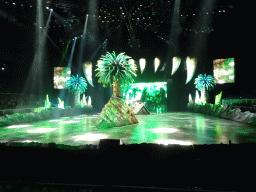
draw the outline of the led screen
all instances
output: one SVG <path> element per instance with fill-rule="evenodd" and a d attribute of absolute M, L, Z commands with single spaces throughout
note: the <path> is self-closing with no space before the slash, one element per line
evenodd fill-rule
<path fill-rule="evenodd" d="M 234 64 L 234 58 L 228 58 L 224 59 L 217 59 L 213 61 L 214 73 L 214 75 L 215 83 L 219 84 L 228 83 L 233 83 L 235 82 L 234 73 L 235 69 L 234 71 L 235 62 Z"/>
<path fill-rule="evenodd" d="M 54 89 L 63 89 L 67 88 L 66 85 L 67 80 L 70 78 L 71 70 L 71 68 L 69 67 L 54 67 Z"/>
<path fill-rule="evenodd" d="M 138 100 L 142 101 L 145 105 L 149 111 L 155 112 L 160 110 L 161 111 L 166 111 L 167 107 L 166 108 L 167 90 L 167 83 L 165 82 L 157 82 L 155 83 L 134 83 L 126 85 L 121 85 L 121 88 L 122 96 L 126 101 L 127 104 L 131 104 L 133 101 Z"/>

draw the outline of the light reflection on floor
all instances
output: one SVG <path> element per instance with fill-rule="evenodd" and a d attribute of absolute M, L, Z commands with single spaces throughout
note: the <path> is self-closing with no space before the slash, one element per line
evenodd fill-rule
<path fill-rule="evenodd" d="M 182 112 L 183 113 L 168 113 L 144 115 L 138 115 L 136 116 L 140 124 L 126 126 L 117 128 L 105 129 L 99 129 L 95 127 L 94 122 L 98 116 L 83 115 L 75 117 L 68 117 L 44 121 L 28 124 L 15 125 L 3 127 L 0 128 L 0 142 L 14 141 L 15 142 L 30 142 L 49 143 L 53 142 L 58 144 L 62 144 L 76 146 L 88 144 L 98 145 L 100 139 L 120 139 L 123 144 L 144 143 L 175 144 L 183 145 L 200 144 L 227 144 L 230 140 L 234 143 L 256 142 L 256 127 L 233 121 L 211 116 L 199 114 Z"/>

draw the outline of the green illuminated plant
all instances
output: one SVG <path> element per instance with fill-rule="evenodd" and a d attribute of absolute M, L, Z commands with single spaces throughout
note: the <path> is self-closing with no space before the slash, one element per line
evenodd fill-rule
<path fill-rule="evenodd" d="M 137 68 L 136 63 L 132 62 L 131 57 L 123 54 L 125 53 L 120 53 L 117 57 L 115 53 L 114 50 L 112 54 L 108 52 L 107 53 L 106 55 L 101 57 L 100 61 L 97 65 L 98 68 L 94 71 L 98 71 L 98 72 L 95 77 L 99 77 L 99 83 L 103 83 L 103 87 L 107 87 L 108 85 L 112 86 L 113 84 L 113 95 L 121 97 L 121 92 L 120 88 L 121 84 L 128 84 L 134 82 L 133 77 L 136 77 L 136 72 Z"/>
<path fill-rule="evenodd" d="M 197 89 L 200 91 L 201 91 L 201 99 L 202 103 L 206 103 L 208 98 L 207 97 L 207 91 L 209 91 L 213 88 L 215 84 L 213 76 L 210 75 L 206 76 L 206 74 L 202 75 L 201 73 L 195 80 L 195 81 L 194 85 L 195 84 Z"/>
<path fill-rule="evenodd" d="M 76 94 L 75 97 L 75 105 L 78 106 L 79 106 L 80 102 L 80 94 L 84 93 L 85 92 L 87 88 L 87 84 L 85 78 L 81 77 L 80 78 L 77 74 L 76 78 L 75 76 L 71 76 L 69 80 L 68 80 L 66 84 L 69 92 L 72 93 Z"/>

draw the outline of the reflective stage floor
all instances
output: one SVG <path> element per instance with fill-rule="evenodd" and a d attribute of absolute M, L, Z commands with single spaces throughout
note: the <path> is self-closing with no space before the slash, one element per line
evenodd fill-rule
<path fill-rule="evenodd" d="M 0 142 L 3 143 L 10 141 L 15 142 L 26 142 L 53 143 L 74 146 L 80 146 L 88 144 L 98 145 L 101 138 L 102 139 L 120 139 L 123 144 L 148 143 L 171 144 L 189 145 L 198 144 L 228 144 L 230 139 L 233 144 L 256 142 L 256 127 L 241 123 L 212 116 L 194 113 L 180 112 L 175 113 L 161 113 L 159 114 L 153 113 L 149 115 L 136 115 L 136 116 L 140 124 L 115 128 L 103 129 L 99 129 L 94 126 L 94 122 L 98 115 L 84 115 L 73 117 L 66 117 L 44 121 L 3 127 L 0 127 Z"/>

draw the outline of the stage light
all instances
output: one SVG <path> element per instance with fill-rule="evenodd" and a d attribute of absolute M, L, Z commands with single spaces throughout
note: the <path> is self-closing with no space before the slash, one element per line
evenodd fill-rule
<path fill-rule="evenodd" d="M 48 120 L 51 122 L 58 122 L 62 120 L 53 119 L 55 120 Z"/>
<path fill-rule="evenodd" d="M 155 142 L 159 144 L 169 145 L 169 144 L 184 145 L 192 145 L 192 143 L 191 142 L 187 142 L 178 140 L 171 139 L 169 140 L 156 140 Z"/>
<path fill-rule="evenodd" d="M 33 126 L 31 125 L 13 125 L 11 126 L 6 127 L 8 128 L 23 128 Z"/>
<path fill-rule="evenodd" d="M 73 136 L 73 138 L 77 141 L 85 140 L 89 141 L 93 141 L 103 139 L 105 139 L 109 137 L 108 135 L 101 134 L 97 134 L 89 133 L 88 134 L 76 136 Z"/>
<path fill-rule="evenodd" d="M 69 124 L 81 122 L 79 121 L 75 121 L 69 120 L 71 121 L 63 121 L 59 123 Z"/>
<path fill-rule="evenodd" d="M 49 7 L 46 7 L 46 9 L 49 9 Z"/>
<path fill-rule="evenodd" d="M 177 129 L 171 128 L 157 128 L 153 129 L 148 129 L 154 132 L 155 133 L 173 133 L 179 131 Z"/>
<path fill-rule="evenodd" d="M 27 133 L 44 133 L 51 132 L 57 130 L 57 128 L 37 128 L 39 129 L 30 130 L 26 130 Z"/>

